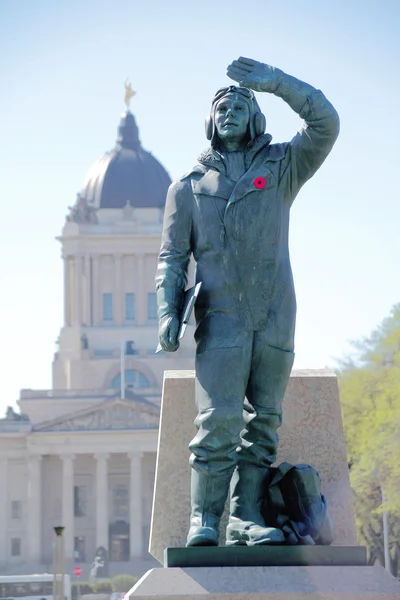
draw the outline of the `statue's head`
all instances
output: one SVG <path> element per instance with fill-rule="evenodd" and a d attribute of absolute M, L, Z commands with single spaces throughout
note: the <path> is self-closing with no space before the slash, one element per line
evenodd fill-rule
<path fill-rule="evenodd" d="M 250 88 L 236 86 L 232 85 L 218 90 L 212 102 L 210 113 L 206 120 L 205 126 L 207 139 L 210 139 L 212 147 L 219 147 L 224 141 L 229 140 L 236 139 L 247 143 L 265 132 L 266 120 L 260 109 L 253 92 Z"/>

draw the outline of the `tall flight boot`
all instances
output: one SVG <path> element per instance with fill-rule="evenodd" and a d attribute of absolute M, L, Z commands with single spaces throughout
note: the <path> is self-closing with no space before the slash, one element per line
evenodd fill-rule
<path fill-rule="evenodd" d="M 211 476 L 207 474 L 201 473 L 192 468 L 191 479 L 191 508 L 190 526 L 186 546 L 218 546 L 219 536 L 219 529 L 220 519 L 223 513 L 225 502 L 228 494 L 231 476 Z"/>
<path fill-rule="evenodd" d="M 271 527 L 267 527 L 261 513 L 261 509 L 265 492 L 267 473 L 266 469 L 239 463 L 234 472 L 231 483 L 231 499 L 229 523 L 227 527 L 226 545 L 246 545 L 251 546 L 255 545 L 282 544 L 286 541 L 282 530 Z"/>

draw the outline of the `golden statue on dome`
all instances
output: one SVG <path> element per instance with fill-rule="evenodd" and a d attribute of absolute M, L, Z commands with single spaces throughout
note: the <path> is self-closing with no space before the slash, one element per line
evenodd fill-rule
<path fill-rule="evenodd" d="M 132 89 L 131 84 L 128 78 L 127 77 L 124 83 L 125 89 L 125 99 L 124 101 L 126 105 L 127 110 L 129 111 L 131 98 L 137 93 Z"/>

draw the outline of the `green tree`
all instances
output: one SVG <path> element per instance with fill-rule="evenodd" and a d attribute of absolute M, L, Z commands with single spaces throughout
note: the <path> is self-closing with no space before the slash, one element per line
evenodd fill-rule
<path fill-rule="evenodd" d="M 400 576 L 400 304 L 394 306 L 389 317 L 367 338 L 354 344 L 354 355 L 342 362 L 338 373 L 342 408 L 349 464 L 351 465 L 350 476 L 354 497 L 356 521 L 360 541 L 367 546 L 371 563 L 377 558 L 384 565 L 383 512 L 385 508 L 388 518 L 389 540 L 392 574 Z M 383 492 L 386 498 L 383 503 Z"/>

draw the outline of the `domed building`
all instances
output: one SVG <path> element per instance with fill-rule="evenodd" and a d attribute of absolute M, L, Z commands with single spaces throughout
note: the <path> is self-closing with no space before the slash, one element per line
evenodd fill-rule
<path fill-rule="evenodd" d="M 187 333 L 177 354 L 157 353 L 157 312 L 154 280 L 159 249 L 165 198 L 170 181 L 168 173 L 153 155 L 142 147 L 134 116 L 128 109 L 121 118 L 115 147 L 90 168 L 75 203 L 70 209 L 60 236 L 64 274 L 64 318 L 52 367 L 52 390 L 22 390 L 19 401 L 20 415 L 10 412 L 0 423 L 0 479 L 7 484 L 0 487 L 0 569 L 7 573 L 51 572 L 53 526 L 65 526 L 64 541 L 67 571 L 71 573 L 74 563 L 82 567 L 86 579 L 98 548 L 107 554 L 109 574 L 130 573 L 138 576 L 156 564 L 147 552 L 149 535 L 163 372 L 168 369 L 192 369 L 194 365 L 194 347 L 191 332 Z"/>
<path fill-rule="evenodd" d="M 171 181 L 167 172 L 152 154 L 144 150 L 139 139 L 139 132 L 133 115 L 128 110 L 122 117 L 119 127 L 116 147 L 95 163 L 88 173 L 84 184 L 83 195 L 90 207 L 97 209 L 106 209 L 123 208 L 128 205 L 133 208 L 164 208 L 166 193 Z"/>

